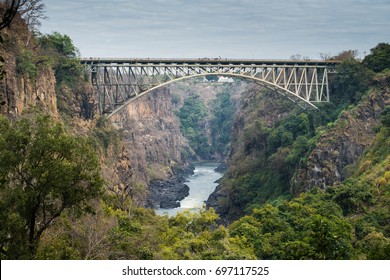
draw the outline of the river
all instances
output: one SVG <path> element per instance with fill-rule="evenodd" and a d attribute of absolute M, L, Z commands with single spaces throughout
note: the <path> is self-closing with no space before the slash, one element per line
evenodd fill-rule
<path fill-rule="evenodd" d="M 186 210 L 196 211 L 204 206 L 205 202 L 209 196 L 215 189 L 218 184 L 214 182 L 222 177 L 221 173 L 215 171 L 219 164 L 220 163 L 199 163 L 195 165 L 194 174 L 189 176 L 186 183 L 190 188 L 188 196 L 179 203 L 181 203 L 181 207 L 169 209 L 157 209 L 155 210 L 158 215 L 168 214 L 168 216 L 172 216 L 181 211 Z"/>

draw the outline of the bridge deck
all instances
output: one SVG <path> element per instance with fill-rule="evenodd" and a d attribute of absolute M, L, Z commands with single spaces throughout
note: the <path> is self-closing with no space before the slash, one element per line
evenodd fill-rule
<path fill-rule="evenodd" d="M 115 65 L 125 65 L 129 64 L 136 65 L 170 65 L 174 66 L 181 65 L 202 65 L 206 64 L 211 65 L 245 65 L 249 66 L 260 65 L 295 66 L 334 66 L 340 63 L 340 61 L 326 60 L 328 61 L 320 60 L 281 60 L 259 59 L 239 59 L 217 58 L 97 58 L 91 57 L 89 58 L 80 58 L 80 62 L 84 64 Z"/>

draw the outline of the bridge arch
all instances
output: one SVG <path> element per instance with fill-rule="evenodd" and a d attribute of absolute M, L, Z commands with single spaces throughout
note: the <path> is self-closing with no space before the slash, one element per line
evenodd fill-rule
<path fill-rule="evenodd" d="M 295 95 L 293 92 L 278 85 L 273 84 L 269 82 L 258 78 L 252 77 L 247 76 L 239 74 L 223 73 L 204 73 L 200 74 L 185 76 L 168 81 L 153 87 L 129 99 L 122 104 L 117 107 L 111 112 L 108 113 L 106 117 L 109 118 L 117 113 L 125 107 L 130 103 L 139 98 L 151 92 L 156 89 L 164 87 L 176 82 L 198 77 L 207 76 L 225 76 L 238 78 L 255 81 L 259 84 L 284 96 L 291 100 L 291 101 L 296 102 L 305 109 L 308 108 L 319 109 L 311 102 L 306 100 L 300 96 Z"/>
<path fill-rule="evenodd" d="M 317 108 L 314 103 L 329 101 L 329 95 L 328 74 L 335 72 L 336 61 L 297 61 L 281 60 L 277 61 L 271 60 L 211 59 L 113 59 L 89 58 L 91 59 L 81 59 L 81 63 L 85 64 L 92 74 L 91 78 L 98 101 L 100 114 L 105 114 L 111 117 L 130 102 L 156 89 L 181 80 L 197 77 L 213 75 L 218 76 L 226 76 L 252 80 L 290 99 L 305 108 Z"/>

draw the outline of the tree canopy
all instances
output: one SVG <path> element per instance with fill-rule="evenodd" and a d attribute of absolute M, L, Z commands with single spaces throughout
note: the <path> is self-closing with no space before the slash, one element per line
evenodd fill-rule
<path fill-rule="evenodd" d="M 99 173 L 98 160 L 91 147 L 84 138 L 73 137 L 66 133 L 62 125 L 54 121 L 48 116 L 38 114 L 33 116 L 25 116 L 13 122 L 1 117 L 0 121 L 0 212 L 2 224 L 0 230 L 0 255 L 4 258 L 18 259 L 23 258 L 33 258 L 42 233 L 58 218 L 65 209 L 73 207 L 80 209 L 87 209 L 89 200 L 100 195 L 102 190 L 102 180 Z"/>
<path fill-rule="evenodd" d="M 371 49 L 371 53 L 364 58 L 363 63 L 365 66 L 375 72 L 381 72 L 387 69 L 390 69 L 390 44 L 386 43 L 380 43 L 375 47 Z"/>

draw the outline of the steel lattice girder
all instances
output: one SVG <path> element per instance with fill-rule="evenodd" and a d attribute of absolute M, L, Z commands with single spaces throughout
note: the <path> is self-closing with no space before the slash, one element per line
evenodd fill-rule
<path fill-rule="evenodd" d="M 339 63 L 334 61 L 284 61 L 205 59 L 91 59 L 81 59 L 81 63 L 85 64 L 92 73 L 92 82 L 96 92 L 100 114 L 114 114 L 130 101 L 149 92 L 154 89 L 164 86 L 175 81 L 193 77 L 212 75 L 229 76 L 253 80 L 283 95 L 306 108 L 317 108 L 313 103 L 329 101 L 329 88 L 328 73 L 335 73 L 335 66 Z"/>

